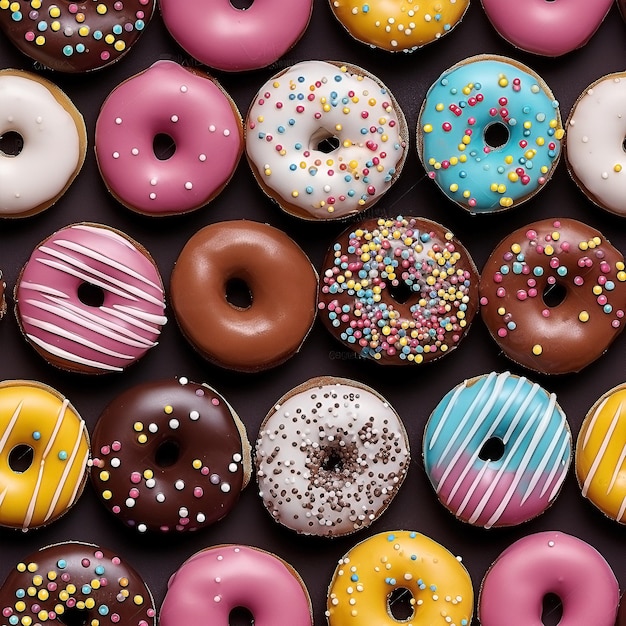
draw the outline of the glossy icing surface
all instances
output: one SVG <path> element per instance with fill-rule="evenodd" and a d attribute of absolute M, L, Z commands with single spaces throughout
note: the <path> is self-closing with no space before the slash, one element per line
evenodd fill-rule
<path fill-rule="evenodd" d="M 242 121 L 234 104 L 217 83 L 198 72 L 189 70 L 171 61 L 157 61 L 147 70 L 127 80 L 113 90 L 102 106 L 96 125 L 95 144 L 99 167 L 107 187 L 126 206 L 141 213 L 152 215 L 168 215 L 188 212 L 207 204 L 230 180 L 243 150 Z M 156 155 L 153 146 L 154 138 L 159 135 L 170 136 L 176 149 L 170 158 L 162 159 Z"/>
<path fill-rule="evenodd" d="M 120 371 L 138 359 L 150 348 L 156 345 L 162 326 L 166 321 L 163 285 L 156 265 L 133 241 L 105 225 L 83 223 L 67 226 L 50 236 L 35 249 L 23 269 L 15 290 L 16 310 L 22 330 L 31 344 L 54 364 L 73 371 L 96 372 Z M 85 284 L 103 302 L 83 302 L 79 293 Z"/>
<path fill-rule="evenodd" d="M 54 390 L 40 383 L 28 381 L 3 381 L 0 386 L 0 525 L 25 530 L 49 524 L 65 513 L 76 501 L 82 492 L 87 473 L 89 454 L 89 442 L 87 430 L 83 420 L 67 399 Z M 15 454 L 30 447 L 32 461 L 24 468 L 13 461 Z"/>
<path fill-rule="evenodd" d="M 601 356 L 623 329 L 626 306 L 626 268 L 623 255 L 597 230 L 578 221 L 568 218 L 543 220 L 518 229 L 496 246 L 483 269 L 480 282 L 481 316 L 496 341 L 510 359 L 530 369 L 545 373 L 565 373 L 578 371 Z"/>
<path fill-rule="evenodd" d="M 568 120 L 566 151 L 567 163 L 576 181 L 587 196 L 604 209 L 621 216 L 626 216 L 626 155 L 623 145 L 626 134 L 626 71 L 605 76 L 588 87 L 575 104 Z"/>
<path fill-rule="evenodd" d="M 519 524 L 540 514 L 554 501 L 566 476 L 570 463 L 572 447 L 571 436 L 565 415 L 557 403 L 555 394 L 549 394 L 537 384 L 507 373 L 494 373 L 466 381 L 449 392 L 437 406 L 431 415 L 424 434 L 423 451 L 426 472 L 441 502 L 460 520 L 486 528 Z M 485 446 L 494 439 L 500 442 L 502 450 L 492 458 L 487 455 Z"/>
<path fill-rule="evenodd" d="M 562 602 L 562 616 L 558 626 L 614 626 L 619 596 L 618 583 L 612 570 L 602 555 L 586 542 L 565 533 L 556 531 L 545 531 L 526 536 L 509 546 L 496 560 L 483 579 L 478 606 L 478 615 L 481 626 L 541 626 L 543 622 L 541 616 L 544 596 L 549 593 L 557 595 Z"/>
<path fill-rule="evenodd" d="M 626 384 L 622 384 L 603 395 L 588 413 L 582 425 L 577 442 L 576 451 L 576 473 L 583 495 L 610 518 L 621 523 L 626 523 Z"/>
<path fill-rule="evenodd" d="M 330 5 L 336 17 L 354 38 L 364 43 L 389 51 L 400 51 L 411 52 L 440 38 L 451 31 L 461 20 L 469 5 L 469 0 L 428 0 L 424 2 L 413 0 L 381 0 L 371 3 L 355 0 L 330 0 Z"/>
<path fill-rule="evenodd" d="M 595 0 L 591 3 L 587 0 L 558 0 L 550 2 L 543 0 L 526 0 L 522 2 L 515 0 L 481 0 L 484 9 L 491 22 L 500 35 L 516 47 L 526 51 L 545 56 L 560 56 L 585 45 L 597 30 L 612 6 L 614 0 Z"/>
<path fill-rule="evenodd" d="M 407 626 L 469 626 L 472 618 L 474 594 L 470 576 L 458 558 L 451 554 L 447 549 L 425 535 L 411 531 L 395 531 L 380 533 L 362 541 L 349 551 L 339 562 L 330 585 L 326 613 L 329 626 L 390 626 L 401 622 L 392 616 L 389 604 L 390 594 L 396 590 L 408 590 L 412 596 L 415 609 L 412 617 L 400 621 Z"/>
<path fill-rule="evenodd" d="M 246 152 L 254 173 L 262 187 L 288 212 L 305 219 L 336 219 L 363 211 L 380 198 L 396 179 L 402 166 L 408 142 L 404 117 L 387 88 L 376 79 L 359 68 L 337 65 L 322 61 L 304 61 L 293 66 L 269 80 L 256 95 L 248 113 L 246 125 Z M 337 146 L 329 151 L 323 146 L 325 141 L 335 141 Z"/>
<path fill-rule="evenodd" d="M 468 330 L 478 307 L 478 274 L 469 253 L 452 233 L 439 224 L 426 219 L 400 216 L 394 219 L 370 219 L 349 228 L 332 245 L 323 263 L 320 291 L 319 316 L 330 332 L 361 357 L 383 364 L 404 364 L 429 362 L 453 350 Z"/>
<path fill-rule="evenodd" d="M 68 98 L 54 95 L 58 88 L 29 72 L 0 71 L 0 136 L 10 132 L 17 133 L 24 142 L 18 155 L 6 154 L 0 149 L 0 216 L 9 217 L 28 213 L 51 202 L 64 191 L 74 178 L 84 159 L 84 148 L 81 144 L 81 134 L 85 135 L 84 124 L 80 131 L 73 115 L 81 116 Z"/>
<path fill-rule="evenodd" d="M 214 626 L 228 626 L 230 612 L 236 607 L 244 607 L 252 613 L 255 626 L 274 626 L 278 624 L 288 624 L 292 626 L 313 626 L 310 600 L 304 584 L 297 573 L 283 560 L 269 553 L 253 547 L 241 545 L 220 545 L 203 550 L 190 557 L 170 578 L 167 592 L 160 611 L 160 626 L 178 626 L 182 624 L 210 624 Z"/>
<path fill-rule="evenodd" d="M 193 531 L 215 522 L 225 516 L 236 503 L 244 483 L 244 457 L 249 458 L 246 441 L 246 451 L 231 409 L 224 399 L 208 386 L 193 383 L 182 377 L 177 380 L 152 381 L 131 388 L 113 400 L 102 413 L 93 432 L 92 441 L 94 453 L 92 483 L 107 508 L 129 526 L 140 531 Z"/>
<path fill-rule="evenodd" d="M 318 279 L 309 259 L 299 246 L 283 232 L 266 224 L 251 221 L 235 220 L 212 224 L 201 229 L 186 243 L 177 260 L 171 278 L 171 300 L 178 324 L 193 346 L 205 357 L 223 367 L 240 371 L 259 371 L 282 363 L 298 351 L 313 324 L 316 312 Z M 241 282 L 249 290 L 250 306 L 236 306 L 229 301 L 229 285 L 233 280 Z"/>
<path fill-rule="evenodd" d="M 410 461 L 407 436 L 400 418 L 386 400 L 360 383 L 346 379 L 329 379 L 321 377 L 313 379 L 297 387 L 278 401 L 262 423 L 255 448 L 257 477 L 260 494 L 267 509 L 275 520 L 299 533 L 336 536 L 351 533 L 368 526 L 389 506 L 404 480 Z"/>
<path fill-rule="evenodd" d="M 51 69 L 63 72 L 83 72 L 99 68 L 114 62 L 127 52 L 144 30 L 154 11 L 155 0 L 127 0 L 122 1 L 100 0 L 80 0 L 76 2 L 43 0 L 6 0 L 0 3 L 0 27 L 6 35 L 23 53 Z"/>
<path fill-rule="evenodd" d="M 471 213 L 488 213 L 504 210 L 519 204 L 536 192 L 548 181 L 559 160 L 563 130 L 557 101 L 537 74 L 517 61 L 500 56 L 481 55 L 467 59 L 444 72 L 428 91 L 418 120 L 418 148 L 420 157 L 429 177 L 434 180 L 446 196 Z M 502 139 L 491 138 L 490 127 L 502 133 Z"/>
<path fill-rule="evenodd" d="M 208 8 L 205 0 L 161 0 L 160 6 L 163 19 L 172 36 L 192 56 L 208 66 L 226 71 L 241 71 L 263 68 L 273 63 L 294 46 L 308 26 L 313 6 L 313 0 L 256 0 L 245 10 L 238 9 L 228 0 L 214 0 Z"/>
<path fill-rule="evenodd" d="M 125 626 L 156 626 L 156 611 L 151 593 L 137 572 L 110 550 L 86 543 L 67 542 L 48 546 L 29 556 L 15 566 L 0 589 L 0 625 L 5 626 L 48 623 L 85 623 L 102 626 L 117 624 Z"/>

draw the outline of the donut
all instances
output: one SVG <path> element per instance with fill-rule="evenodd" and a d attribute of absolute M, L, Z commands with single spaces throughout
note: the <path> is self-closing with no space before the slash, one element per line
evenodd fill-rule
<path fill-rule="evenodd" d="M 485 12 L 494 27 L 502 37 L 517 48 L 534 54 L 552 57 L 560 56 L 582 47 L 587 43 L 598 29 L 611 8 L 614 0 L 595 0 L 591 2 L 584 0 L 571 0 L 566 3 L 542 0 L 527 0 L 522 3 L 515 0 L 481 0 Z"/>
<path fill-rule="evenodd" d="M 3 0 L 0 4 L 0 30 L 23 53 L 44 67 L 61 72 L 72 73 L 86 72 L 107 66 L 126 54 L 142 33 L 152 16 L 156 0 L 78 0 L 74 2 L 70 0 L 55 1 L 49 0 Z"/>
<path fill-rule="evenodd" d="M 612 570 L 602 555 L 589 544 L 573 536 L 557 531 L 545 531 L 529 535 L 516 541 L 502 552 L 487 572 L 482 582 L 478 603 L 478 616 L 481 626 L 541 626 L 542 601 L 547 594 L 556 594 L 563 605 L 560 626 L 614 626 L 619 597 L 618 583 Z"/>
<path fill-rule="evenodd" d="M 438 223 L 422 218 L 398 216 L 394 219 L 368 219 L 348 228 L 332 244 L 324 260 L 320 282 L 319 317 L 331 334 L 362 358 L 389 365 L 431 362 L 454 350 L 468 330 L 478 308 L 478 273 L 469 253 L 452 233 Z"/>
<path fill-rule="evenodd" d="M 0 526 L 25 530 L 47 525 L 57 520 L 73 506 L 82 493 L 87 477 L 89 461 L 89 439 L 85 423 L 70 402 L 56 390 L 39 382 L 24 380 L 0 381 Z"/>
<path fill-rule="evenodd" d="M 166 321 L 163 285 L 156 265 L 146 250 L 125 234 L 102 224 L 78 223 L 64 227 L 47 238 L 35 248 L 20 274 L 15 289 L 15 310 L 21 330 L 32 347 L 52 365 L 69 371 L 85 373 L 102 373 L 122 370 L 143 356 L 148 349 L 155 346 L 162 326 Z"/>
<path fill-rule="evenodd" d="M 208 11 L 204 0 L 160 0 L 160 6 L 163 20 L 168 30 L 177 43 L 193 57 L 210 67 L 229 72 L 237 72 L 258 69 L 271 65 L 291 49 L 299 40 L 309 24 L 314 0 L 261 0 L 233 2 L 229 0 L 212 1 Z M 237 4 L 248 5 L 245 9 L 237 8 Z"/>
<path fill-rule="evenodd" d="M 626 525 L 626 382 L 613 388 L 601 396 L 586 415 L 577 439 L 575 461 L 577 479 L 583 495 L 611 519 Z"/>
<path fill-rule="evenodd" d="M 229 613 L 238 608 L 245 608 L 252 614 L 254 626 L 271 626 L 275 624 L 288 624 L 292 626 L 313 626 L 312 611 L 309 595 L 302 578 L 290 564 L 273 554 L 252 546 L 228 544 L 209 547 L 194 554 L 171 576 L 159 616 L 159 625 L 164 626 L 207 623 L 216 626 L 229 626 Z"/>
<path fill-rule="evenodd" d="M 82 542 L 69 541 L 48 546 L 30 555 L 13 568 L 0 589 L 0 605 L 3 626 L 36 625 L 43 623 L 84 624 L 103 626 L 118 624 L 126 626 L 156 626 L 156 611 L 151 593 L 139 574 L 115 553 L 105 548 Z"/>
<path fill-rule="evenodd" d="M 217 392 L 206 385 L 193 383 L 183 376 L 175 380 L 162 380 L 143 383 L 127 390 L 110 402 L 98 419 L 92 435 L 93 459 L 92 483 L 107 508 L 124 523 L 140 532 L 153 531 L 193 531 L 213 523 L 227 515 L 236 503 L 250 476 L 250 448 L 243 425 L 231 407 Z"/>
<path fill-rule="evenodd" d="M 559 374 L 579 371 L 602 355 L 623 328 L 626 305 L 626 268 L 623 255 L 598 231 L 576 220 L 566 218 L 542 220 L 516 230 L 499 243 L 491 254 L 482 272 L 479 288 L 482 318 L 493 337 L 508 358 L 529 369 L 546 374 Z"/>
<path fill-rule="evenodd" d="M 572 438 L 565 414 L 558 404 L 554 394 L 550 394 L 539 385 L 507 372 L 499 374 L 493 372 L 464 381 L 445 395 L 430 416 L 423 437 L 423 454 L 426 473 L 441 503 L 459 519 L 470 524 L 487 528 L 516 525 L 535 517 L 549 507 L 558 495 L 569 468 L 572 449 Z"/>
<path fill-rule="evenodd" d="M 298 352 L 312 326 L 316 313 L 318 277 L 307 256 L 297 244 L 283 232 L 266 224 L 243 220 L 235 220 L 211 224 L 196 232 L 185 245 L 178 257 L 171 276 L 171 304 L 180 328 L 187 339 L 202 356 L 221 367 L 237 371 L 254 372 L 277 366 Z"/>
<path fill-rule="evenodd" d="M 103 104 L 96 123 L 95 148 L 100 172 L 111 193 L 125 206 L 142 214 L 156 216 L 186 213 L 205 205 L 218 195 L 233 175 L 243 150 L 243 131 L 241 117 L 235 104 L 215 80 L 197 70 L 185 68 L 171 61 L 156 61 L 146 70 L 128 79 L 112 91 Z M 168 148 L 162 155 L 155 151 L 155 137 L 161 137 Z"/>
<path fill-rule="evenodd" d="M 67 95 L 53 83 L 32 73 L 19 70 L 5 69 L 0 71 L 0 216 L 5 218 L 30 216 L 49 208 L 65 193 L 80 171 L 85 159 L 87 144 L 87 135 L 83 117 Z M 0 20 L 6 12 L 0 3 Z"/>
<path fill-rule="evenodd" d="M 410 626 L 430 625 L 453 626 L 469 626 L 472 618 L 474 595 L 471 579 L 460 559 L 429 537 L 414 531 L 399 530 L 379 533 L 366 539 L 351 549 L 339 561 L 329 586 L 326 614 L 329 626 L 391 626 L 400 623 Z M 395 616 L 394 605 L 407 591 L 410 598 L 409 605 L 411 613 L 407 616 Z"/>
<path fill-rule="evenodd" d="M 263 85 L 253 100 L 246 120 L 246 153 L 252 170 L 262 189 L 287 213 L 306 220 L 327 220 L 343 218 L 364 211 L 378 201 L 400 175 L 407 151 L 408 135 L 405 117 L 391 94 L 378 78 L 355 66 L 321 61 L 305 61 L 294 65 L 276 75 Z"/>
<path fill-rule="evenodd" d="M 583 92 L 574 105 L 567 122 L 566 159 L 571 176 L 588 198 L 601 208 L 626 218 L 626 156 L 623 145 L 626 134 L 626 72 L 619 72 L 604 77 L 594 82 Z"/>
<path fill-rule="evenodd" d="M 388 507 L 401 487 L 409 467 L 410 457 L 408 438 L 401 419 L 385 398 L 363 384 L 349 379 L 329 377 L 315 377 L 298 386 L 286 394 L 274 405 L 261 424 L 255 448 L 256 470 L 260 496 L 273 519 L 300 534 L 324 536 L 342 536 L 370 526 Z"/>
<path fill-rule="evenodd" d="M 437 40 L 451 31 L 462 19 L 469 5 L 469 0 L 429 0 L 425 2 L 416 3 L 412 0 L 388 0 L 384 2 L 363 3 L 357 0 L 330 0 L 331 9 L 338 20 L 353 38 L 370 46 L 391 52 L 412 52 L 427 44 Z"/>
<path fill-rule="evenodd" d="M 499 212 L 518 205 L 535 195 L 550 178 L 558 163 L 564 134 L 558 104 L 545 82 L 530 68 L 513 59 L 494 55 L 479 55 L 462 61 L 444 72 L 428 91 L 419 115 L 417 138 L 419 156 L 429 178 L 433 179 L 448 198 L 472 214 Z"/>

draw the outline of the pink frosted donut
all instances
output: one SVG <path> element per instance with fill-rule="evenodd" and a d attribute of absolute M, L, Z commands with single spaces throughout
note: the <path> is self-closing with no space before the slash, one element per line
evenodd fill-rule
<path fill-rule="evenodd" d="M 502 37 L 521 50 L 544 56 L 554 57 L 562 55 L 579 48 L 586 44 L 596 31 L 613 5 L 614 0 L 569 0 L 565 1 L 527 0 L 481 0 L 484 9 L 492 24 Z"/>
<path fill-rule="evenodd" d="M 95 148 L 101 175 L 114 196 L 127 207 L 143 214 L 157 216 L 185 213 L 205 205 L 221 191 L 233 174 L 243 150 L 243 134 L 241 117 L 233 101 L 214 80 L 198 71 L 187 69 L 171 61 L 157 61 L 148 69 L 122 83 L 105 100 L 96 123 Z M 155 152 L 155 142 L 158 137 L 173 145 L 174 153 L 168 158 L 160 158 Z"/>
<path fill-rule="evenodd" d="M 542 626 L 542 603 L 546 594 L 556 594 L 562 603 L 562 616 L 558 626 L 614 626 L 619 599 L 619 587 L 614 573 L 602 555 L 592 546 L 577 538 L 562 532 L 546 531 L 526 536 L 509 546 L 494 562 L 483 579 L 478 605 L 478 615 L 481 626 Z"/>
<path fill-rule="evenodd" d="M 162 17 L 172 37 L 194 58 L 211 67 L 226 71 L 244 71 L 265 67 L 273 63 L 294 46 L 307 28 L 312 12 L 313 0 L 256 0 L 246 9 L 236 8 L 231 0 L 214 0 L 207 5 L 206 0 L 161 0 L 160 4 Z"/>
<path fill-rule="evenodd" d="M 36 247 L 22 270 L 15 289 L 16 314 L 22 330 L 30 344 L 51 364 L 66 370 L 87 373 L 120 371 L 137 360 L 150 348 L 154 346 L 166 321 L 163 285 L 157 267 L 147 251 L 129 237 L 116 230 L 102 224 L 81 223 L 68 226 L 53 234 Z"/>
<path fill-rule="evenodd" d="M 312 626 L 312 611 L 308 592 L 298 573 L 286 562 L 274 555 L 254 547 L 233 545 L 220 545 L 200 551 L 188 559 L 169 580 L 168 587 L 160 612 L 160 626 L 171 626 L 207 624 L 214 626 L 228 626 L 230 613 L 239 606 L 248 610 L 252 613 L 254 626 L 274 626 L 278 624 L 293 626 Z"/>

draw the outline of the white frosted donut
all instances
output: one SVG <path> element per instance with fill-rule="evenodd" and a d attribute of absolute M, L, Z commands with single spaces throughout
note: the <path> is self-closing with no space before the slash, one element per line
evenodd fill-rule
<path fill-rule="evenodd" d="M 82 117 L 67 96 L 52 83 L 33 74 L 17 70 L 1 70 L 0 75 L 0 137 L 13 133 L 21 145 L 21 149 L 6 153 L 0 143 L 0 217 L 21 217 L 31 215 L 47 208 L 63 194 L 78 173 L 84 160 L 86 148 L 86 132 Z"/>
<path fill-rule="evenodd" d="M 301 534 L 328 536 L 345 535 L 368 526 L 383 513 L 398 491 L 408 470 L 410 458 L 406 431 L 398 415 L 385 399 L 361 383 L 342 378 L 318 377 L 310 380 L 290 391 L 278 401 L 262 423 L 256 445 L 256 468 L 260 493 L 266 507 L 275 520 Z"/>
<path fill-rule="evenodd" d="M 253 171 L 262 188 L 288 213 L 307 220 L 323 220 L 336 219 L 361 212 L 375 203 L 390 187 L 399 175 L 406 155 L 407 131 L 405 118 L 392 95 L 380 81 L 360 68 L 321 61 L 306 61 L 297 64 L 270 79 L 257 93 L 248 114 L 246 128 L 246 152 Z"/>
<path fill-rule="evenodd" d="M 624 145 L 626 134 L 626 71 L 605 76 L 592 84 L 582 93 L 571 111 L 567 126 L 566 147 L 566 157 L 571 174 L 583 192 L 595 203 L 606 210 L 621 216 L 626 216 L 626 156 Z"/>

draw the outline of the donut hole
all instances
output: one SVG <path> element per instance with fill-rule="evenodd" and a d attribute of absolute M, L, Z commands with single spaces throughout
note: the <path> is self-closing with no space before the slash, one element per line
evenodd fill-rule
<path fill-rule="evenodd" d="M 410 299 L 413 294 L 412 288 L 404 282 L 395 281 L 387 285 L 388 293 L 393 299 L 395 301 L 400 304 L 404 304 Z"/>
<path fill-rule="evenodd" d="M 503 457 L 505 449 L 504 442 L 499 437 L 490 437 L 482 446 L 479 452 L 479 458 L 483 461 L 498 461 Z"/>
<path fill-rule="evenodd" d="M 340 473 L 343 471 L 344 465 L 344 456 L 338 448 L 329 448 L 323 452 L 325 452 L 321 465 L 322 470 L 329 472 Z"/>
<path fill-rule="evenodd" d="M 626 151 L 626 137 L 624 137 L 622 144 L 622 148 L 625 153 Z"/>
<path fill-rule="evenodd" d="M 88 609 L 80 609 L 76 607 L 65 608 L 64 613 L 58 614 L 56 618 L 58 622 L 67 626 L 85 626 L 90 623 L 90 615 Z"/>
<path fill-rule="evenodd" d="M 181 451 L 179 442 L 173 439 L 166 439 L 158 445 L 155 451 L 154 459 L 156 464 L 159 468 L 166 468 L 175 465 L 179 460 Z"/>
<path fill-rule="evenodd" d="M 8 131 L 0 136 L 0 154 L 4 156 L 13 157 L 17 156 L 22 152 L 24 145 L 24 139 L 17 131 Z"/>
<path fill-rule="evenodd" d="M 545 626 L 557 626 L 561 623 L 561 619 L 563 614 L 563 606 L 560 597 L 553 593 L 549 593 L 544 596 L 542 604 L 542 608 L 541 623 Z"/>
<path fill-rule="evenodd" d="M 484 143 L 492 150 L 502 149 L 508 142 L 510 137 L 510 132 L 506 124 L 502 122 L 496 121 L 487 125 L 484 130 Z"/>
<path fill-rule="evenodd" d="M 236 607 L 230 611 L 228 619 L 228 626 L 254 626 L 255 622 L 253 614 L 245 607 Z"/>
<path fill-rule="evenodd" d="M 547 284 L 542 293 L 542 298 L 545 305 L 550 308 L 556 307 L 563 303 L 567 294 L 567 290 L 565 286 L 558 282 L 551 284 Z"/>
<path fill-rule="evenodd" d="M 153 151 L 155 156 L 158 160 L 165 161 L 173 157 L 176 151 L 176 144 L 173 138 L 169 135 L 165 133 L 157 133 L 153 140 Z"/>
<path fill-rule="evenodd" d="M 87 282 L 84 282 L 79 285 L 77 294 L 80 302 L 87 306 L 97 308 L 101 307 L 104 303 L 105 296 L 104 291 L 101 287 Z"/>
<path fill-rule="evenodd" d="M 18 444 L 9 452 L 8 459 L 8 464 L 12 471 L 16 473 L 22 473 L 29 469 L 32 464 L 34 456 L 34 451 L 32 447 L 26 444 Z"/>
<path fill-rule="evenodd" d="M 230 0 L 230 3 L 233 8 L 240 10 L 246 10 L 250 8 L 254 4 L 254 0 Z"/>
<path fill-rule="evenodd" d="M 408 589 L 403 587 L 400 587 L 393 590 L 387 597 L 387 606 L 389 615 L 397 621 L 401 622 L 409 620 L 414 616 L 415 610 L 415 599 L 412 592 Z"/>
<path fill-rule="evenodd" d="M 225 291 L 226 299 L 229 304 L 235 308 L 243 310 L 247 309 L 252 305 L 253 299 L 251 289 L 245 280 L 238 278 L 231 278 L 226 282 Z"/>
<path fill-rule="evenodd" d="M 321 128 L 314 132 L 310 139 L 310 147 L 312 150 L 321 152 L 325 154 L 328 154 L 338 149 L 341 144 L 341 140 L 331 132 L 324 128 Z"/>

